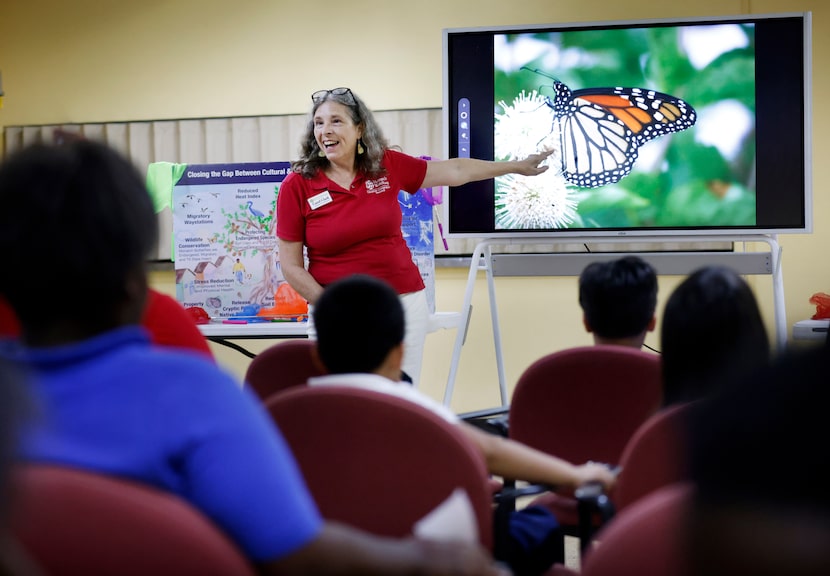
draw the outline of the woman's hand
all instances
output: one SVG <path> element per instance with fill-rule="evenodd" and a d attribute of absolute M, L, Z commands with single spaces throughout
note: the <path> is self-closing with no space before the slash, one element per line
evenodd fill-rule
<path fill-rule="evenodd" d="M 549 167 L 540 165 L 554 150 L 550 149 L 531 155 L 522 160 L 500 161 L 488 161 L 469 158 L 454 158 L 447 160 L 433 160 L 427 162 L 427 170 L 421 187 L 426 188 L 437 186 L 459 186 L 474 181 L 480 181 L 513 173 L 525 176 L 534 176 L 545 172 Z"/>
<path fill-rule="evenodd" d="M 544 151 L 529 156 L 522 160 L 516 161 L 516 166 L 515 173 L 526 176 L 533 176 L 541 174 L 549 169 L 549 165 L 542 165 L 541 163 L 552 154 L 553 149 Z"/>
<path fill-rule="evenodd" d="M 295 242 L 278 239 L 278 250 L 281 269 L 286 280 L 296 292 L 313 305 L 319 297 L 323 290 L 319 284 L 304 267 L 303 242 Z"/>

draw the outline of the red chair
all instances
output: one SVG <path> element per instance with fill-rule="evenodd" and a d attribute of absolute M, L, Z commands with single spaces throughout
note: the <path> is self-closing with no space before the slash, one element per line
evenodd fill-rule
<path fill-rule="evenodd" d="M 182 576 L 253 576 L 255 571 L 233 542 L 199 511 L 175 496 L 141 484 L 96 473 L 52 465 L 26 464 L 18 467 L 13 476 L 14 511 L 11 520 L 11 531 L 31 559 L 47 574 L 117 574 L 121 576 L 173 575 Z"/>
<path fill-rule="evenodd" d="M 272 396 L 265 405 L 290 446 L 318 506 L 325 518 L 340 521 L 379 535 L 400 537 L 411 534 L 414 523 L 447 499 L 455 489 L 462 488 L 469 498 L 476 517 L 480 543 L 491 551 L 493 544 L 492 496 L 488 484 L 488 475 L 482 455 L 459 428 L 426 409 L 407 400 L 376 392 L 346 387 L 322 386 L 318 387 L 298 387 Z"/>
<path fill-rule="evenodd" d="M 654 415 L 641 425 L 629 441 L 620 460 L 621 470 L 613 491 L 612 499 L 618 512 L 643 496 L 665 485 L 689 479 L 686 442 L 686 420 L 691 404 L 682 404 L 665 408 Z"/>
<path fill-rule="evenodd" d="M 597 535 L 598 545 L 585 554 L 581 576 L 609 576 L 626 575 L 649 576 L 682 576 L 688 572 L 686 520 L 691 506 L 692 492 L 691 484 L 677 483 L 660 488 L 627 507 L 611 520 Z"/>
<path fill-rule="evenodd" d="M 265 400 L 273 394 L 294 386 L 305 385 L 309 378 L 327 373 L 317 360 L 313 351 L 317 341 L 306 339 L 290 339 L 270 346 L 253 358 L 247 369 L 245 376 L 245 381 L 261 400 Z"/>
<path fill-rule="evenodd" d="M 523 372 L 515 386 L 509 411 L 509 436 L 520 442 L 579 465 L 590 460 L 618 465 L 627 442 L 641 424 L 659 409 L 662 397 L 660 356 L 624 346 L 600 345 L 571 348 L 551 353 L 536 361 Z M 567 532 L 578 536 L 580 521 L 576 499 L 567 494 L 547 493 L 535 499 L 532 503 L 546 506 L 555 514 Z"/>

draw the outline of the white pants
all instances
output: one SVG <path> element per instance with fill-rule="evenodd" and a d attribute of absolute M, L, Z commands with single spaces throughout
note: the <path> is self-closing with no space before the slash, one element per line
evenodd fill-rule
<path fill-rule="evenodd" d="M 417 386 L 420 380 L 425 341 L 429 326 L 430 313 L 425 290 L 400 295 L 405 314 L 406 328 L 404 342 L 405 346 L 402 370 L 412 378 L 413 386 Z"/>
<path fill-rule="evenodd" d="M 404 354 L 402 370 L 411 377 L 414 385 L 418 384 L 420 376 L 426 335 L 428 331 L 430 314 L 425 289 L 420 291 L 399 295 L 405 314 L 405 323 Z M 316 339 L 317 335 L 313 320 L 313 306 L 309 305 L 307 335 L 311 339 Z"/>

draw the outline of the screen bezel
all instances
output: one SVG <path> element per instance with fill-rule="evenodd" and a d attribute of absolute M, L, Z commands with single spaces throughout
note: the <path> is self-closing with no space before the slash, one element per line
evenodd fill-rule
<path fill-rule="evenodd" d="M 802 170 L 798 171 L 801 191 L 801 212 L 793 211 L 789 218 L 801 220 L 778 225 L 764 223 L 754 226 L 683 227 L 665 228 L 651 227 L 610 229 L 568 228 L 537 230 L 495 229 L 495 222 L 491 219 L 489 227 L 480 225 L 457 225 L 453 212 L 455 208 L 454 195 L 470 194 L 473 189 L 480 199 L 482 188 L 493 198 L 493 180 L 456 187 L 448 187 L 444 205 L 444 217 L 447 238 L 490 238 L 504 240 L 516 239 L 555 238 L 565 242 L 572 238 L 606 240 L 610 238 L 733 236 L 812 232 L 812 226 L 811 71 L 811 16 L 809 12 L 775 14 L 640 20 L 543 24 L 520 26 L 504 26 L 443 29 L 444 80 L 443 109 L 445 158 L 457 157 L 457 142 L 458 124 L 455 115 L 457 103 L 451 88 L 450 52 L 454 38 L 469 34 L 488 35 L 583 29 L 605 29 L 627 27 L 702 25 L 724 23 L 759 23 L 773 19 L 799 19 L 802 25 L 801 67 L 790 66 L 785 73 L 793 74 L 799 79 L 803 97 L 801 101 L 801 136 L 795 141 L 800 141 Z M 473 158 L 493 159 L 492 143 L 491 148 L 480 155 L 473 147 Z"/>

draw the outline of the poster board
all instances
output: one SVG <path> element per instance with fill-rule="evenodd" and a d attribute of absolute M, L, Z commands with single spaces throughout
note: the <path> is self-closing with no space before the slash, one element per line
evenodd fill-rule
<path fill-rule="evenodd" d="M 422 189 L 411 195 L 404 191 L 399 191 L 398 197 L 402 212 L 402 233 L 410 249 L 413 259 L 419 270 L 424 281 L 428 305 L 431 313 L 435 313 L 435 274 L 433 209 L 432 196 L 428 190 Z"/>
<path fill-rule="evenodd" d="M 148 173 L 172 171 L 170 192 L 173 217 L 172 254 L 176 276 L 176 297 L 186 307 L 202 307 L 214 319 L 248 316 L 253 307 L 274 308 L 276 290 L 286 282 L 280 268 L 276 230 L 276 201 L 281 183 L 290 171 L 290 162 L 266 162 L 260 163 L 207 164 L 196 165 L 161 163 L 151 165 Z M 431 312 L 435 301 L 433 212 L 434 198 L 429 191 L 419 190 L 415 195 L 400 191 L 398 197 L 402 212 L 402 232 L 424 280 Z"/>
<path fill-rule="evenodd" d="M 277 192 L 289 169 L 289 162 L 186 165 L 172 189 L 173 223 L 173 259 L 175 263 L 177 299 L 186 307 L 200 306 L 213 318 L 226 318 L 244 315 L 251 303 L 263 308 L 273 308 L 275 291 L 285 280 L 280 271 L 275 230 Z"/>

